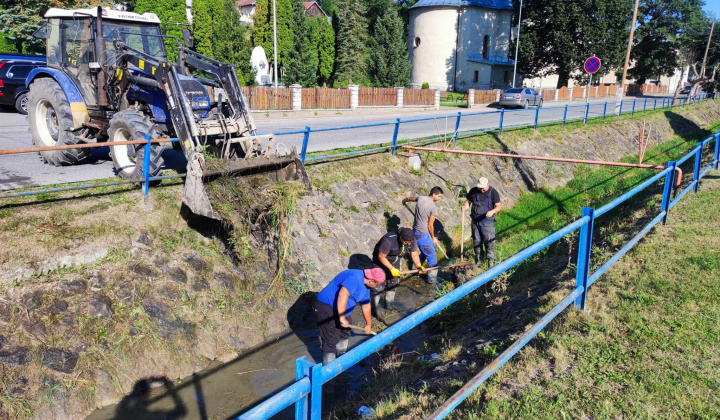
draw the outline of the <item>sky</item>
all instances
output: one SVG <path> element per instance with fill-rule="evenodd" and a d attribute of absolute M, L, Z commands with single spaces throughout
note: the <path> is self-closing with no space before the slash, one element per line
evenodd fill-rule
<path fill-rule="evenodd" d="M 713 14 L 716 18 L 720 19 L 720 0 L 705 0 L 705 6 L 702 8 L 707 12 Z"/>

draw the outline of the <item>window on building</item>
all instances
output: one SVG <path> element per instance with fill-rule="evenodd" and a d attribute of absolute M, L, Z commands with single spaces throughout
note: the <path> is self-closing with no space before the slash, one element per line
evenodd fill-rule
<path fill-rule="evenodd" d="M 414 40 L 414 46 L 415 48 L 419 47 L 419 46 L 421 42 L 420 38 L 419 37 L 415 37 Z"/>
<path fill-rule="evenodd" d="M 474 77 L 473 82 L 476 83 L 479 81 L 479 71 L 475 70 L 477 71 L 474 71 Z"/>
<path fill-rule="evenodd" d="M 489 47 L 490 39 L 488 35 L 485 35 L 483 39 L 482 52 L 482 56 L 485 60 L 489 58 Z"/>
<path fill-rule="evenodd" d="M 505 70 L 503 76 L 503 82 L 505 83 L 509 83 L 509 71 Z"/>

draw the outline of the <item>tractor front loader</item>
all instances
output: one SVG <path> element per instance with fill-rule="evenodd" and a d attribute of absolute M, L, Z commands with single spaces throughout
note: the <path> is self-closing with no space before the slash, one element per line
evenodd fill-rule
<path fill-rule="evenodd" d="M 233 65 L 219 62 L 189 49 L 191 42 L 186 31 L 184 43 L 161 32 L 158 17 L 151 13 L 139 14 L 98 8 L 77 10 L 50 9 L 46 15 L 48 22 L 37 34 L 47 40 L 48 68 L 36 69 L 28 76 L 29 94 L 29 119 L 35 145 L 42 146 L 86 142 L 107 141 L 116 172 L 125 179 L 138 180 L 143 177 L 144 148 L 140 145 L 121 145 L 113 146 L 113 142 L 147 138 L 178 138 L 172 145 L 182 151 L 188 162 L 183 202 L 193 213 L 216 219 L 204 183 L 219 176 L 238 176 L 261 173 L 277 180 L 298 180 L 310 187 L 306 171 L 294 148 L 286 157 L 277 153 L 272 135 L 258 135 Z M 83 163 L 89 157 L 71 149 L 42 153 L 46 161 L 57 165 Z M 152 143 L 149 176 L 159 175 L 163 165 L 162 153 L 168 145 Z M 175 42 L 177 61 L 168 61 L 165 45 L 168 40 Z"/>

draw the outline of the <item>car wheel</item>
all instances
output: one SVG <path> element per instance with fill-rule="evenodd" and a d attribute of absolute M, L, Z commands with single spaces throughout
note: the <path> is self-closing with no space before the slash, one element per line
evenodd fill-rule
<path fill-rule="evenodd" d="M 16 99 L 15 104 L 15 108 L 20 114 L 27 115 L 28 113 L 28 107 L 27 109 L 28 102 L 27 93 L 21 93 Z"/>
<path fill-rule="evenodd" d="M 529 105 L 529 101 L 527 99 L 522 106 L 523 109 L 527 109 Z"/>

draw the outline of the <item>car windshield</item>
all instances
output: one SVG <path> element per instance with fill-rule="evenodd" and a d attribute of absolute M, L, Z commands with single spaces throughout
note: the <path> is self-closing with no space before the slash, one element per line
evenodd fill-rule
<path fill-rule="evenodd" d="M 103 20 L 103 32 L 107 45 L 107 52 L 114 51 L 112 44 L 114 40 L 121 40 L 127 46 L 145 53 L 161 61 L 166 61 L 166 56 L 163 38 L 160 37 L 159 25 L 138 24 L 127 22 L 117 23 L 113 21 Z"/>
<path fill-rule="evenodd" d="M 518 88 L 512 88 L 507 90 L 506 89 L 505 93 L 521 93 L 522 91 L 522 89 Z"/>

